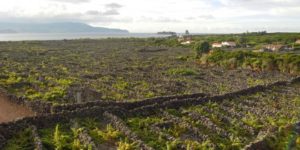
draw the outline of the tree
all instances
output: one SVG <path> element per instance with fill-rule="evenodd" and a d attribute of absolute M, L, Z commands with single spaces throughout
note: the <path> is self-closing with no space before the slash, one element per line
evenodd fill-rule
<path fill-rule="evenodd" d="M 185 32 L 186 35 L 189 35 L 189 31 L 187 29 Z"/>
<path fill-rule="evenodd" d="M 197 43 L 194 45 L 194 49 L 196 53 L 197 58 L 198 57 L 202 55 L 204 53 L 208 53 L 210 49 L 210 47 L 209 43 L 205 41 L 206 42 L 201 42 Z"/>
<path fill-rule="evenodd" d="M 241 36 L 238 40 L 238 44 L 242 47 L 246 47 L 247 45 L 247 39 L 243 36 Z"/>

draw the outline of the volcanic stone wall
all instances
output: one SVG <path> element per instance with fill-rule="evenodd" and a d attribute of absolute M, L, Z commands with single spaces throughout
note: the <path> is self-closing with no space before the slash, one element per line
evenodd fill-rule
<path fill-rule="evenodd" d="M 106 107 L 110 106 L 114 106 L 122 108 L 126 110 L 138 109 L 141 111 L 142 107 L 149 109 L 149 105 L 161 104 L 160 105 L 161 108 L 165 108 L 166 106 L 174 108 L 176 108 L 180 107 L 184 105 L 193 105 L 202 103 L 202 102 L 207 100 L 214 101 L 231 98 L 248 94 L 252 94 L 258 92 L 262 92 L 266 90 L 271 89 L 278 86 L 284 86 L 291 83 L 300 82 L 300 76 L 289 81 L 280 81 L 270 84 L 264 85 L 260 85 L 241 90 L 238 91 L 212 97 L 208 95 L 201 93 L 186 95 L 170 96 L 147 99 L 141 101 L 131 102 L 116 102 L 100 101 L 102 100 L 90 102 L 77 104 L 66 104 L 53 106 L 51 110 L 53 114 L 54 113 L 58 113 L 62 111 L 73 111 L 77 109 L 86 108 L 96 106 Z M 154 106 L 152 107 L 156 107 L 158 106 Z"/>
<path fill-rule="evenodd" d="M 99 117 L 101 118 L 104 111 L 108 111 L 105 109 L 97 107 L 92 107 L 94 108 L 90 108 L 73 111 L 65 112 L 54 114 L 44 114 L 39 116 L 31 117 L 24 118 L 19 120 L 7 123 L 4 123 L 0 124 L 0 149 L 4 146 L 7 140 L 11 138 L 19 132 L 24 129 L 29 128 L 33 125 L 35 125 L 38 129 L 41 128 L 45 128 L 53 126 L 58 123 L 66 123 L 70 121 L 70 119 L 74 118 L 93 117 Z M 106 108 L 110 110 L 116 109 L 114 108 Z"/>
<path fill-rule="evenodd" d="M 264 85 L 260 85 L 252 87 L 238 91 L 217 96 L 209 97 L 192 98 L 184 99 L 175 99 L 167 101 L 165 101 L 161 103 L 154 103 L 150 105 L 142 105 L 133 109 L 129 110 L 127 115 L 132 116 L 146 116 L 157 113 L 157 110 L 162 109 L 168 109 L 166 108 L 173 109 L 177 109 L 181 107 L 194 105 L 198 105 L 205 102 L 210 101 L 215 102 L 220 101 L 226 99 L 231 99 L 236 97 L 243 96 L 256 93 L 258 92 L 262 92 L 267 90 L 272 89 L 275 87 L 281 86 L 283 87 L 289 84 L 292 84 L 300 81 L 300 78 L 296 78 L 290 81 L 279 81 L 272 84 Z"/>
<path fill-rule="evenodd" d="M 100 101 L 102 100 L 89 102 L 84 103 L 74 104 L 65 104 L 53 106 L 51 111 L 53 112 L 51 113 L 57 113 L 63 111 L 70 111 L 75 110 L 81 108 L 91 107 L 96 106 L 100 106 L 104 107 L 109 106 L 114 106 L 121 107 L 127 109 L 131 109 L 147 105 L 150 105 L 156 103 L 163 103 L 163 102 L 175 99 L 197 98 L 201 97 L 205 97 L 209 95 L 207 95 L 203 93 L 195 93 L 197 94 L 184 95 L 170 96 L 160 97 L 148 99 L 143 100 L 134 102 L 116 102 Z"/>
<path fill-rule="evenodd" d="M 42 102 L 34 102 L 32 103 L 23 99 L 17 98 L 14 96 L 8 95 L 12 101 L 16 103 L 25 105 L 40 112 L 40 115 L 37 116 L 24 118 L 13 122 L 5 123 L 0 124 L 0 149 L 5 145 L 6 141 L 23 129 L 28 128 L 32 125 L 35 125 L 38 129 L 53 126 L 58 123 L 69 122 L 73 118 L 96 117 L 103 118 L 104 111 L 119 117 L 124 118 L 131 116 L 140 115 L 149 115 L 157 113 L 160 109 L 169 108 L 177 108 L 185 106 L 195 105 L 203 103 L 209 101 L 220 101 L 226 99 L 252 94 L 258 92 L 262 92 L 269 89 L 280 86 L 284 87 L 286 85 L 300 82 L 300 76 L 289 81 L 281 81 L 266 85 L 260 85 L 246 89 L 235 92 L 229 93 L 223 95 L 210 97 L 203 94 L 197 94 L 178 96 L 161 97 L 137 102 L 125 102 L 121 103 L 113 102 L 105 102 L 101 101 L 97 102 L 92 102 L 81 104 L 66 105 L 58 106 L 52 106 L 51 104 Z M 49 113 L 51 110 L 56 113 Z M 112 120 L 116 119 L 113 115 Z M 106 114 L 106 118 L 110 115 Z M 119 121 L 118 118 L 114 121 Z M 44 111 L 41 109 L 45 109 Z"/>
<path fill-rule="evenodd" d="M 137 144 L 138 142 L 139 147 L 140 147 L 144 150 L 152 150 L 154 149 L 148 146 L 142 141 L 141 142 L 140 138 L 129 129 L 124 121 L 120 118 L 119 117 L 107 112 L 105 112 L 104 115 L 105 119 L 106 117 L 112 125 L 117 129 L 126 135 L 126 137 L 127 137 L 131 140 L 136 142 Z"/>
<path fill-rule="evenodd" d="M 52 104 L 48 102 L 43 102 L 38 100 L 32 101 L 30 101 L 23 97 L 18 97 L 14 95 L 10 94 L 5 90 L 0 88 L 0 95 L 6 96 L 8 99 L 10 101 L 17 104 L 25 106 L 29 108 L 33 111 L 39 114 L 50 113 L 51 111 Z"/>

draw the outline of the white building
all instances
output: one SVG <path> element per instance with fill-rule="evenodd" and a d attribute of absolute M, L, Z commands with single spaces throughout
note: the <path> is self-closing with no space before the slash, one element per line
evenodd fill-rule
<path fill-rule="evenodd" d="M 181 34 L 178 38 L 178 42 L 179 42 L 183 45 L 190 45 L 193 41 L 192 40 L 192 36 L 188 34 L 190 33 L 186 32 L 186 34 L 182 35 Z"/>
<path fill-rule="evenodd" d="M 225 41 L 223 42 L 222 43 L 222 47 L 236 47 L 236 43 L 235 42 L 231 42 Z"/>
<path fill-rule="evenodd" d="M 212 46 L 212 48 L 221 48 L 222 47 L 222 43 L 213 43 Z"/>
<path fill-rule="evenodd" d="M 236 43 L 234 42 L 230 42 L 224 41 L 226 42 L 218 43 L 214 43 L 212 44 L 212 48 L 216 48 L 229 47 L 236 47 Z"/>
<path fill-rule="evenodd" d="M 191 41 L 185 41 L 180 43 L 183 45 L 189 45 L 193 42 Z"/>
<path fill-rule="evenodd" d="M 270 44 L 268 45 L 267 45 L 263 47 L 263 51 L 280 52 L 278 51 L 289 51 L 294 50 L 294 48 L 290 46 L 279 44 Z"/>

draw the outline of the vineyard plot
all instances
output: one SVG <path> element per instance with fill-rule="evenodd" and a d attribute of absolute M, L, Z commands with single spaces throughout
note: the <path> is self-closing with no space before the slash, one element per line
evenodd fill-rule
<path fill-rule="evenodd" d="M 246 95 L 216 100 L 210 100 L 210 98 L 203 102 L 196 105 L 185 106 L 174 109 L 171 106 L 167 108 L 162 108 L 152 104 L 126 111 L 122 109 L 121 113 L 117 113 L 106 111 L 98 117 L 75 118 L 71 119 L 67 122 L 60 122 L 50 127 L 37 128 L 37 133 L 44 149 L 131 149 L 186 149 L 190 150 L 199 149 L 240 149 L 246 147 L 254 147 L 260 144 L 265 147 L 273 149 L 281 149 L 287 147 L 294 148 L 299 147 L 299 126 L 294 126 L 299 120 L 300 108 L 300 84 L 296 82 L 292 84 L 276 86 L 267 90 Z M 33 149 L 37 143 L 31 140 L 33 135 L 32 128 L 25 129 L 8 141 L 4 149 L 10 149 L 19 145 Z M 130 114 L 130 113 L 144 110 L 144 113 L 138 113 Z M 178 99 L 173 101 L 182 101 L 185 99 Z M 187 98 L 187 100 L 196 100 Z M 154 109 L 145 109 L 148 107 Z"/>
<path fill-rule="evenodd" d="M 194 52 L 190 49 L 186 48 L 182 48 L 166 47 L 164 51 L 145 52 L 140 50 L 148 47 L 157 48 L 151 39 L 107 39 L 103 40 L 81 40 L 59 41 L 35 41 L 13 42 L 0 42 L 0 87 L 12 94 L 33 101 L 37 101 L 50 102 L 56 104 L 83 102 L 99 100 L 116 101 L 134 101 L 143 99 L 169 95 L 175 95 L 199 93 L 204 93 L 214 95 L 235 91 L 260 84 L 265 84 L 274 82 L 278 80 L 284 80 L 289 79 L 292 75 L 276 72 L 256 72 L 248 70 L 228 70 L 217 66 L 204 68 L 200 66 L 198 60 L 193 59 Z"/>
<path fill-rule="evenodd" d="M 140 137 L 148 137 L 144 141 L 150 145 L 156 146 L 159 145 L 157 148 L 165 149 L 167 145 L 178 148 L 186 148 L 188 147 L 192 149 L 202 148 L 221 149 L 239 149 L 277 130 L 284 128 L 288 125 L 292 125 L 299 121 L 300 93 L 299 83 L 293 85 L 276 87 L 276 88 L 246 96 L 242 96 L 231 99 L 225 99 L 218 102 L 207 102 L 203 104 L 195 106 L 184 107 L 177 109 L 157 110 L 157 114 L 148 117 L 142 116 L 137 116 L 133 118 L 127 118 L 127 124 L 134 131 L 138 133 Z M 281 132 L 281 138 L 286 138 L 287 134 Z M 293 132 L 294 138 L 297 141 L 297 135 Z M 277 137 L 272 137 L 274 141 L 278 141 Z M 272 142 L 267 143 L 272 145 Z M 281 147 L 284 146 L 281 142 Z"/>

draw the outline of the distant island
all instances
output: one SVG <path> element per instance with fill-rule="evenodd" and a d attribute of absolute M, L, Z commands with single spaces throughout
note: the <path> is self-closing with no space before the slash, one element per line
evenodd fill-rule
<path fill-rule="evenodd" d="M 0 29 L 0 33 L 18 33 L 16 31 L 9 29 Z"/>
<path fill-rule="evenodd" d="M 164 31 L 160 32 L 157 32 L 157 34 L 168 35 L 176 35 L 177 33 L 176 32 L 168 31 Z"/>
<path fill-rule="evenodd" d="M 97 27 L 91 26 L 87 24 L 81 23 L 68 22 L 54 23 L 2 23 L 4 22 L 0 23 L 0 33 L 87 33 L 91 32 L 94 33 L 113 34 L 130 33 L 126 30 L 118 29 L 101 27 Z"/>

